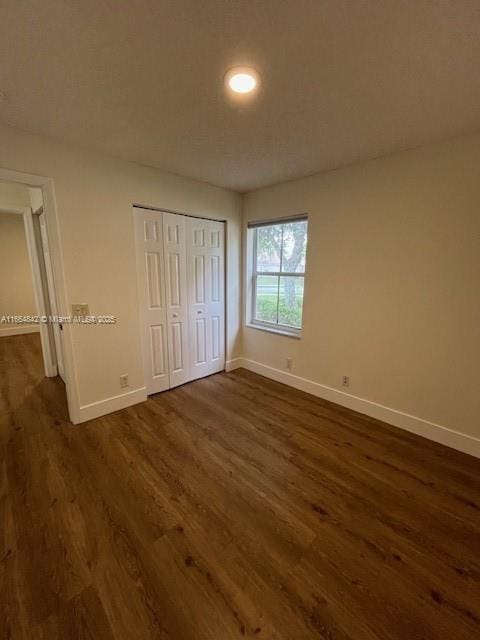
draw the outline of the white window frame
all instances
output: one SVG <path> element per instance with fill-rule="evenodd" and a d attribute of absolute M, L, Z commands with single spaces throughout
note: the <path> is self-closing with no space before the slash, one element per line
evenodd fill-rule
<path fill-rule="evenodd" d="M 277 272 L 266 272 L 257 270 L 257 229 L 264 226 L 270 226 L 283 225 L 294 222 L 309 221 L 306 215 L 276 219 L 266 221 L 249 223 L 247 232 L 251 235 L 247 244 L 247 249 L 250 255 L 250 273 L 248 274 L 250 283 L 250 303 L 247 308 L 247 326 L 251 328 L 259 329 L 300 339 L 303 326 L 303 309 L 304 299 L 302 301 L 302 326 L 298 328 L 288 325 L 277 323 L 262 321 L 255 318 L 257 286 L 257 278 L 263 276 L 277 277 L 277 278 L 289 276 L 303 278 L 304 284 L 304 296 L 305 298 L 305 285 L 306 271 L 300 272 L 282 272 L 283 252 L 283 228 L 282 231 L 282 249 L 280 257 L 280 270 Z M 278 306 L 280 298 L 278 295 L 277 304 L 277 321 L 278 319 Z"/>

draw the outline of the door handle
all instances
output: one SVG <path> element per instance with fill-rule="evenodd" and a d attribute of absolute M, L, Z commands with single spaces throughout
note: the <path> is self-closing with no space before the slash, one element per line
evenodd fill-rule
<path fill-rule="evenodd" d="M 177 318 L 178 317 L 178 313 L 173 313 L 173 318 Z"/>
<path fill-rule="evenodd" d="M 197 314 L 201 314 L 203 312 L 201 310 L 197 310 Z"/>

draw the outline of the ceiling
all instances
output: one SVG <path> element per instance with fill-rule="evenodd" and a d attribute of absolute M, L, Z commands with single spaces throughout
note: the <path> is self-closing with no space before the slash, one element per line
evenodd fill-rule
<path fill-rule="evenodd" d="M 480 130 L 480 2 L 473 0 L 134 0 L 2 0 L 0 7 L 0 91 L 6 95 L 0 106 L 0 120 L 20 128 L 103 151 L 113 155 L 240 191 L 248 190 L 450 137 Z M 253 100 L 238 105 L 226 96 L 223 81 L 225 71 L 235 65 L 253 65 L 262 76 L 262 87 Z"/>

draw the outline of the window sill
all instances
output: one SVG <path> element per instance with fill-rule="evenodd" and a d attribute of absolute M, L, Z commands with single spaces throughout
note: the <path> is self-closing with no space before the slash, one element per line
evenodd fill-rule
<path fill-rule="evenodd" d="M 246 327 L 249 328 L 276 334 L 296 339 L 301 339 L 301 332 L 290 331 L 287 329 L 273 327 L 266 325 L 258 323 L 254 323 L 250 322 L 251 323 L 246 323 Z"/>

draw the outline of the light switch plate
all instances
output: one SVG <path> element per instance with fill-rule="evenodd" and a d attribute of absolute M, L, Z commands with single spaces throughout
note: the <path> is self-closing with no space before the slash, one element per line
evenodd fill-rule
<path fill-rule="evenodd" d="M 89 314 L 89 308 L 88 304 L 84 303 L 83 303 L 72 304 L 72 316 L 83 317 L 88 316 Z"/>

